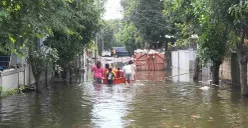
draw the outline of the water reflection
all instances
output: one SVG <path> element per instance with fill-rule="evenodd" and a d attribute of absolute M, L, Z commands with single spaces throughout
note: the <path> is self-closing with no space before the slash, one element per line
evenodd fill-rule
<path fill-rule="evenodd" d="M 138 71 L 137 73 L 136 71 L 136 76 L 137 80 L 146 81 L 148 80 L 153 81 L 163 81 L 165 78 L 165 72 L 163 71 Z"/>
<path fill-rule="evenodd" d="M 50 89 L 45 89 L 42 94 L 37 95 L 34 93 L 30 93 L 25 96 L 20 94 L 6 98 L 1 100 L 0 107 L 0 127 L 3 128 L 96 128 L 112 128 L 139 127 L 137 128 L 150 127 L 155 128 L 160 127 L 164 128 L 179 127 L 185 128 L 234 127 L 244 127 L 248 126 L 248 115 L 247 110 L 248 100 L 240 97 L 239 90 L 229 89 L 219 89 L 211 87 L 209 90 L 201 90 L 195 85 L 185 82 L 171 83 L 163 82 L 164 77 L 170 74 L 162 72 L 138 72 L 136 77 L 140 80 L 134 86 L 118 85 L 111 87 L 99 84 L 93 84 L 89 78 L 85 83 L 71 85 L 57 84 L 53 84 Z M 178 77 L 178 79 L 174 78 L 174 81 L 187 81 L 188 77 Z M 171 74 L 178 74 L 175 69 Z"/>
<path fill-rule="evenodd" d="M 194 85 L 168 85 L 165 83 L 157 83 L 155 87 L 149 82 L 147 82 L 145 87 L 142 93 L 138 93 L 135 98 L 135 101 L 128 105 L 130 108 L 134 108 L 129 113 L 126 118 L 132 120 L 130 127 L 145 127 L 149 126 L 158 127 L 197 127 L 201 128 L 216 127 L 231 127 L 229 126 L 242 127 L 248 125 L 248 124 L 245 120 L 247 119 L 247 113 L 243 113 L 248 108 L 238 102 L 238 105 L 231 101 L 231 95 L 230 90 L 220 90 L 212 89 L 207 91 L 203 91 L 198 88 Z M 235 108 L 239 105 L 239 109 Z M 148 89 L 150 91 L 144 91 Z M 240 117 L 241 114 L 244 117 Z"/>
<path fill-rule="evenodd" d="M 1 121 L 0 127 L 21 128 L 34 128 L 38 127 L 45 128 L 50 127 L 67 128 L 71 127 L 80 122 L 80 126 L 89 126 L 91 117 L 90 112 L 92 108 L 92 105 L 90 101 L 85 102 L 87 98 L 81 99 L 82 94 L 82 90 L 76 86 L 55 85 L 51 90 L 43 90 L 46 92 L 39 95 L 32 93 L 25 96 L 20 94 L 18 95 L 9 97 L 5 99 L 1 100 L 1 111 L 0 115 L 1 117 Z M 85 107 L 81 106 L 84 105 Z"/>
<path fill-rule="evenodd" d="M 122 85 L 118 85 L 111 87 L 109 87 L 105 85 L 96 84 L 95 83 L 93 91 L 90 86 L 86 86 L 85 88 L 89 94 L 92 98 L 93 106 L 91 114 L 93 118 L 91 119 L 91 123 L 93 127 L 109 128 L 112 127 L 124 127 L 128 122 L 122 119 L 126 114 L 128 109 L 127 104 L 132 101 L 133 96 L 132 93 L 135 86 L 129 87 L 131 86 Z"/>
<path fill-rule="evenodd" d="M 183 70 L 176 68 L 172 68 L 172 78 L 173 82 L 193 82 L 193 78 L 192 80 L 193 76 L 193 72 L 192 74 L 191 72 L 187 70 Z"/>

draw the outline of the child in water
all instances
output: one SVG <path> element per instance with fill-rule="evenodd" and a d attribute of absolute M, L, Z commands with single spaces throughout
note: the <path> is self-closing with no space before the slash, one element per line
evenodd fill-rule
<path fill-rule="evenodd" d="M 108 85 L 108 86 L 112 86 L 114 84 L 113 81 L 116 77 L 113 71 L 112 72 L 112 68 L 109 68 L 109 70 L 106 76 L 107 77 Z"/>
<path fill-rule="evenodd" d="M 102 77 L 104 77 L 104 79 L 106 79 L 106 75 L 108 73 L 110 66 L 108 63 L 106 65 L 105 63 L 104 74 L 106 74 Z"/>
<path fill-rule="evenodd" d="M 123 73 L 119 70 L 121 70 L 121 68 L 117 68 L 116 78 L 122 78 L 123 77 Z"/>

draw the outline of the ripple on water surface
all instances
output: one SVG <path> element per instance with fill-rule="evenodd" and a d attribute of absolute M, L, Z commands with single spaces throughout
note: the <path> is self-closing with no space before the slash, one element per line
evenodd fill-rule
<path fill-rule="evenodd" d="M 26 96 L 19 94 L 2 99 L 1 98 L 0 111 L 0 128 L 95 128 L 122 128 L 127 127 L 144 128 L 148 127 L 155 128 L 160 127 L 165 128 L 169 127 L 204 128 L 214 127 L 218 128 L 223 127 L 244 127 L 248 126 L 248 114 L 247 99 L 241 99 L 237 90 L 226 89 L 222 90 L 211 87 L 207 90 L 202 90 L 195 85 L 187 83 L 174 84 L 170 83 L 166 83 L 159 81 L 139 81 L 133 86 L 119 85 L 112 87 L 108 87 L 105 85 L 94 85 L 90 82 L 86 82 L 78 85 L 58 85 L 54 86 L 50 89 L 44 90 L 42 94 L 37 95 L 34 93 L 30 93 Z"/>

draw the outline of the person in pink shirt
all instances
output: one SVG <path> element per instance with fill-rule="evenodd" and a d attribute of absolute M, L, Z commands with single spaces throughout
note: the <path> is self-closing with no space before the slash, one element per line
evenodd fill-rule
<path fill-rule="evenodd" d="M 102 83 L 102 79 L 104 71 L 101 65 L 101 62 L 99 61 L 98 60 L 96 64 L 92 69 L 92 70 L 94 73 L 94 77 L 95 83 L 96 81 L 99 85 L 100 84 Z"/>

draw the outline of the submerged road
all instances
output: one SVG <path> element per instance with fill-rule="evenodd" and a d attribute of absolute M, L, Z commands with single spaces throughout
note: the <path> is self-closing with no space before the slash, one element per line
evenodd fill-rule
<path fill-rule="evenodd" d="M 200 87 L 188 82 L 178 82 L 174 83 L 170 81 L 166 82 L 163 81 L 165 74 L 172 74 L 168 72 L 137 72 L 137 79 L 139 79 L 133 86 L 119 85 L 109 87 L 100 84 L 96 85 L 92 85 L 92 80 L 88 77 L 85 82 L 75 83 L 70 85 L 62 84 L 54 84 L 43 90 L 41 94 L 37 95 L 36 93 L 19 94 L 5 98 L 0 100 L 0 128 L 222 128 L 231 127 L 236 128 L 248 126 L 247 99 L 241 99 L 239 90 L 232 90 L 228 88 L 222 89 L 218 89 L 211 87 L 207 90 L 201 90 Z M 81 76 L 89 76 L 87 72 Z"/>

